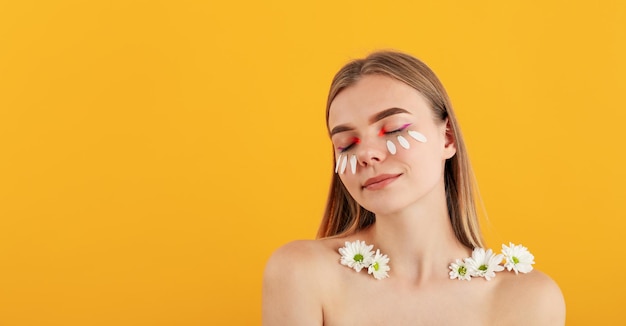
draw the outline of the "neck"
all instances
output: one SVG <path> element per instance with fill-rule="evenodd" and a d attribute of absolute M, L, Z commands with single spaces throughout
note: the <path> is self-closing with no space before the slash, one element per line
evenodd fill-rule
<path fill-rule="evenodd" d="M 470 256 L 471 250 L 462 245 L 455 236 L 450 220 L 445 198 L 445 189 L 435 191 L 432 195 L 438 198 L 425 198 L 420 203 L 416 203 L 404 210 L 390 214 L 376 216 L 376 222 L 367 230 L 368 236 L 378 249 L 390 257 L 390 263 L 395 277 L 406 278 L 412 281 L 422 282 L 431 279 L 448 277 L 448 265 L 456 259 Z M 435 206 L 431 203 L 440 203 Z"/>

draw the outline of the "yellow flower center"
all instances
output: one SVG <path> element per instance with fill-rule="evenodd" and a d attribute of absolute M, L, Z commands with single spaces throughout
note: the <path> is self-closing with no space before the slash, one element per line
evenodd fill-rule
<path fill-rule="evenodd" d="M 458 269 L 458 273 L 460 276 L 464 276 L 467 272 L 467 268 L 464 266 L 460 266 Z"/>
<path fill-rule="evenodd" d="M 362 262 L 364 258 L 363 255 L 359 254 L 356 254 L 353 259 L 354 259 L 354 261 L 358 262 Z"/>

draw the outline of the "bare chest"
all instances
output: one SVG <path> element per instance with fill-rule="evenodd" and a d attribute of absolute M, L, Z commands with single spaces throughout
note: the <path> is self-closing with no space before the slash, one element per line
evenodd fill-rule
<path fill-rule="evenodd" d="M 451 283 L 450 285 L 415 288 L 399 288 L 379 286 L 360 288 L 345 288 L 334 294 L 324 306 L 324 325 L 331 326 L 356 325 L 449 325 L 460 324 L 468 326 L 473 325 L 493 325 L 493 300 L 489 290 L 466 284 Z"/>

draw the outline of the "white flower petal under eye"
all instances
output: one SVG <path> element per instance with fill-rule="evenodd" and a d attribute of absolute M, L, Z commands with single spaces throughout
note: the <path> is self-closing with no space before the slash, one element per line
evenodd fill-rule
<path fill-rule="evenodd" d="M 410 136 L 416 140 L 420 142 L 426 143 L 425 142 L 427 141 L 426 137 L 422 134 L 416 131 L 411 130 L 409 131 L 408 132 L 409 136 Z"/>
<path fill-rule="evenodd" d="M 336 162 L 335 173 L 338 173 L 340 164 L 341 163 L 342 155 L 339 155 L 337 158 Z"/>
<path fill-rule="evenodd" d="M 532 264 L 534 264 L 534 256 L 529 252 L 527 248 L 521 245 L 514 245 L 513 243 L 509 243 L 510 246 L 502 245 L 502 252 L 506 261 L 504 267 L 509 271 L 513 270 L 516 274 L 519 272 L 523 273 L 527 273 L 533 270 Z"/>
<path fill-rule="evenodd" d="M 410 145 L 407 139 L 400 135 L 396 137 L 399 143 L 403 148 L 408 149 L 410 148 Z"/>
<path fill-rule="evenodd" d="M 472 276 L 483 277 L 487 280 L 489 280 L 495 276 L 495 272 L 498 272 L 504 270 L 504 267 L 500 265 L 504 257 L 502 254 L 495 255 L 491 249 L 486 250 L 482 248 L 475 248 L 472 254 L 472 257 L 465 260 L 466 263 L 472 275 Z"/>
<path fill-rule="evenodd" d="M 354 242 L 345 242 L 345 246 L 343 248 L 339 248 L 339 252 L 341 255 L 341 264 L 349 267 L 354 269 L 356 272 L 360 272 L 364 267 L 368 267 L 371 263 L 372 258 L 374 254 L 372 250 L 373 245 L 368 245 L 363 241 L 358 240 Z"/>
<path fill-rule="evenodd" d="M 449 266 L 450 272 L 449 271 L 450 279 L 466 280 L 470 281 L 472 276 L 465 262 L 459 259 L 457 259 Z"/>
<path fill-rule="evenodd" d="M 388 140 L 387 139 L 386 145 L 389 152 L 393 155 L 395 155 L 397 151 L 395 144 L 392 141 Z"/>
<path fill-rule="evenodd" d="M 343 155 L 343 160 L 342 160 L 340 173 L 343 174 L 344 174 L 347 166 L 347 155 L 345 155 L 344 157 Z"/>
<path fill-rule="evenodd" d="M 377 249 L 375 254 L 371 261 L 371 263 L 368 269 L 368 274 L 373 274 L 374 278 L 380 280 L 389 277 L 387 272 L 391 269 L 388 265 L 389 259 L 386 255 L 381 254 L 379 250 Z"/>
<path fill-rule="evenodd" d="M 352 174 L 354 174 L 356 173 L 357 161 L 356 155 L 352 155 L 350 158 L 350 165 Z"/>

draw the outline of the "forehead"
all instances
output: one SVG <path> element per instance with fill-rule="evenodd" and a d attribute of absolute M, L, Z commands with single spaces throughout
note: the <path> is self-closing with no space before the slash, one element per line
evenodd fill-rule
<path fill-rule="evenodd" d="M 329 108 L 329 117 L 328 124 L 330 128 L 337 125 L 344 124 L 354 124 L 367 123 L 369 117 L 383 110 L 391 108 L 401 108 L 406 110 L 417 117 L 423 118 L 430 115 L 430 107 L 426 99 L 418 91 L 406 84 L 390 77 L 379 75 L 366 75 L 354 84 L 342 90 L 334 99 Z"/>

